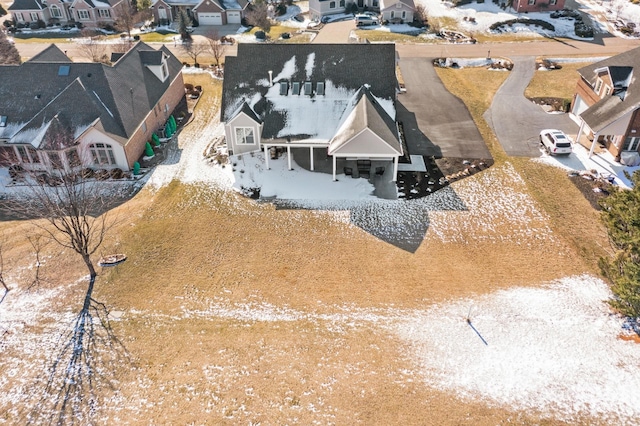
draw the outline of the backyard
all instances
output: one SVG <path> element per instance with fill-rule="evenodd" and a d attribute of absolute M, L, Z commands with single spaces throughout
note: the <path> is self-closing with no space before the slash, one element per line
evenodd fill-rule
<path fill-rule="evenodd" d="M 472 424 L 632 424 L 640 413 L 635 391 L 640 387 L 638 344 L 620 339 L 622 320 L 609 312 L 604 302 L 611 294 L 598 276 L 596 259 L 607 252 L 608 241 L 598 215 L 561 170 L 527 159 L 507 158 L 481 116 L 507 74 L 477 69 L 437 70 L 448 89 L 465 101 L 496 161 L 492 167 L 420 201 L 389 205 L 365 199 L 359 209 L 370 219 L 369 228 L 354 224 L 355 211 L 344 208 L 281 209 L 237 195 L 232 171 L 205 161 L 201 153 L 223 132 L 217 118 L 222 84 L 205 73 L 185 73 L 185 81 L 205 88 L 192 123 L 182 130 L 167 162 L 154 169 L 143 191 L 111 213 L 119 218 L 102 251 L 127 253 L 128 261 L 114 268 L 100 270 L 93 297 L 107 306 L 112 330 L 124 350 L 98 344 L 95 359 L 98 375 L 82 415 L 92 415 L 95 424 Z M 0 306 L 1 347 L 0 420 L 9 424 L 55 418 L 59 409 L 43 398 L 49 365 L 82 300 L 87 283 L 81 260 L 51 244 L 42 249 L 40 284 L 29 288 L 36 264 L 32 248 L 24 238 L 34 229 L 27 223 L 1 223 L 5 279 L 11 288 Z M 424 224 L 423 243 L 412 253 L 378 239 L 370 228 L 391 223 L 400 231 L 405 220 Z"/>

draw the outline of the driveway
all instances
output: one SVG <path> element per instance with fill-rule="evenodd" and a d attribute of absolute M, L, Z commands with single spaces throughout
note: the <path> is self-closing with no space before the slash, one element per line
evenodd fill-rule
<path fill-rule="evenodd" d="M 535 57 L 513 57 L 514 66 L 508 78 L 498 90 L 488 111 L 484 114 L 484 118 L 493 130 L 506 153 L 511 156 L 536 157 L 541 155 L 539 147 L 539 131 L 546 128 L 554 128 L 559 129 L 570 135 L 575 136 L 578 130 L 577 125 L 569 118 L 568 114 L 548 114 L 524 97 L 524 92 L 535 72 Z"/>
<path fill-rule="evenodd" d="M 349 20 L 328 23 L 324 25 L 312 42 L 316 44 L 339 44 L 348 43 L 351 31 L 355 29 L 355 21 L 352 19 L 347 19 Z"/>
<path fill-rule="evenodd" d="M 397 97 L 397 117 L 403 124 L 409 153 L 413 155 L 423 155 L 440 157 L 477 158 L 487 159 L 492 157 L 469 112 L 462 101 L 447 91 L 434 69 L 431 58 L 400 58 L 400 67 L 407 91 Z"/>

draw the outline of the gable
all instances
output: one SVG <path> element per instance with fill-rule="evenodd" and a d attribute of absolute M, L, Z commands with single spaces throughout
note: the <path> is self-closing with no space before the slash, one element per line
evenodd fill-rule
<path fill-rule="evenodd" d="M 203 0 L 195 7 L 193 8 L 194 12 L 199 12 L 203 13 L 208 12 L 220 12 L 224 11 L 224 8 L 214 0 Z"/>

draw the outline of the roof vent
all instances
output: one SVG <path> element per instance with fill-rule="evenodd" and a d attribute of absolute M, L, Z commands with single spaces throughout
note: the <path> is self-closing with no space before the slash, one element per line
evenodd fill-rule
<path fill-rule="evenodd" d="M 34 99 L 39 99 L 42 97 L 40 96 L 42 95 L 38 94 L 36 95 L 35 95 Z"/>

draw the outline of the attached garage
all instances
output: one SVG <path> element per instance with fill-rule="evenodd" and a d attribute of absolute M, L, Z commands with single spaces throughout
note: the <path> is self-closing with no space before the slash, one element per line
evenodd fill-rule
<path fill-rule="evenodd" d="M 198 23 L 201 25 L 221 25 L 223 24 L 222 19 L 222 14 L 218 12 L 219 13 L 200 13 L 199 11 L 198 16 Z"/>
<path fill-rule="evenodd" d="M 241 22 L 241 15 L 240 11 L 227 11 L 227 20 L 229 24 L 240 24 Z"/>
<path fill-rule="evenodd" d="M 586 110 L 589 106 L 580 96 L 581 95 L 577 95 L 575 98 L 574 104 L 572 109 L 572 113 L 577 116 L 578 116 Z"/>

